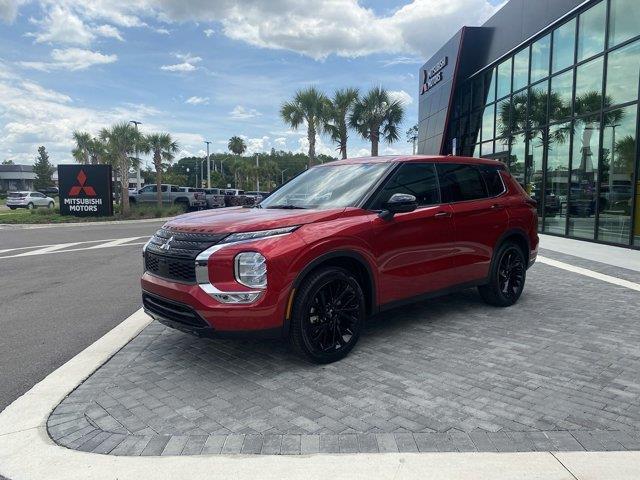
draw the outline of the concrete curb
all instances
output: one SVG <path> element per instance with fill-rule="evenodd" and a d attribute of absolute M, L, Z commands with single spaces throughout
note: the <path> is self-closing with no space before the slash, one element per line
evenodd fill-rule
<path fill-rule="evenodd" d="M 201 479 L 271 479 L 298 478 L 307 480 L 331 478 L 338 479 L 404 478 L 411 479 L 484 479 L 491 480 L 533 479 L 546 480 L 601 479 L 622 480 L 640 478 L 640 452 L 551 453 L 547 452 L 513 453 L 412 453 L 287 456 L 206 455 L 187 457 L 118 457 L 69 450 L 53 443 L 46 431 L 47 417 L 55 406 L 79 384 L 147 326 L 151 320 L 140 310 L 52 373 L 0 413 L 0 474 L 14 480 L 63 479 L 67 480 L 102 479 L 173 479 L 178 478 Z"/>
<path fill-rule="evenodd" d="M 90 226 L 118 225 L 123 224 L 149 223 L 160 222 L 165 222 L 176 217 L 161 217 L 161 218 L 122 220 L 111 221 L 81 222 L 75 222 L 51 224 L 4 224 L 0 223 L 0 230 L 26 230 L 31 229 L 52 228 L 67 227 Z"/>

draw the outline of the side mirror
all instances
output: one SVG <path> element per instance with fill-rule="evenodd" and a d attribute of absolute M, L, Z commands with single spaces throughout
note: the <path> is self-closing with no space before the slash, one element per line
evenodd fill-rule
<path fill-rule="evenodd" d="M 387 220 L 392 218 L 396 213 L 405 213 L 413 211 L 418 207 L 417 199 L 413 195 L 401 193 L 394 193 L 384 205 L 385 210 L 380 213 L 381 218 Z"/>

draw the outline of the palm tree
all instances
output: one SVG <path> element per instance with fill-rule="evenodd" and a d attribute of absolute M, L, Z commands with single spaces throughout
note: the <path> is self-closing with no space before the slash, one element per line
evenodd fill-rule
<path fill-rule="evenodd" d="M 240 136 L 234 136 L 229 139 L 228 146 L 228 150 L 234 154 L 239 156 L 243 154 L 247 150 L 247 146 L 245 142 Z"/>
<path fill-rule="evenodd" d="M 140 133 L 129 123 L 123 122 L 114 125 L 110 128 L 105 128 L 101 130 L 99 137 L 105 144 L 108 157 L 115 165 L 120 177 L 122 215 L 127 216 L 130 210 L 129 206 L 128 185 L 128 181 L 129 171 L 132 164 L 132 156 L 135 151 L 144 151 L 145 146 Z"/>
<path fill-rule="evenodd" d="M 145 152 L 153 152 L 153 160 L 155 171 L 157 190 L 157 207 L 162 208 L 162 195 L 161 186 L 162 182 L 163 162 L 169 164 L 174 160 L 174 154 L 179 151 L 179 147 L 176 141 L 173 140 L 170 134 L 166 133 L 157 133 L 148 135 L 144 139 L 144 143 L 143 148 L 138 150 Z"/>
<path fill-rule="evenodd" d="M 347 88 L 335 91 L 333 98 L 327 104 L 325 129 L 329 134 L 332 140 L 338 145 L 337 150 L 339 150 L 343 159 L 347 159 L 347 149 L 348 131 L 347 118 L 359 96 L 359 91 L 355 88 Z"/>
<path fill-rule="evenodd" d="M 297 91 L 292 101 L 286 102 L 281 106 L 280 113 L 281 117 L 289 126 L 295 130 L 302 124 L 306 122 L 307 126 L 308 150 L 308 168 L 312 167 L 315 162 L 316 158 L 315 146 L 316 142 L 316 134 L 324 132 L 327 110 L 328 98 L 314 87 L 310 87 L 306 89 Z"/>
<path fill-rule="evenodd" d="M 85 164 L 90 164 L 90 157 L 89 153 L 90 145 L 92 141 L 92 137 L 89 133 L 75 130 L 73 133 L 73 138 L 77 146 L 72 150 L 72 154 L 74 158 L 78 163 Z"/>
<path fill-rule="evenodd" d="M 398 126 L 402 121 L 404 114 L 404 108 L 402 102 L 398 100 L 392 100 L 386 90 L 381 87 L 374 87 L 354 105 L 349 124 L 365 139 L 370 140 L 371 144 L 371 156 L 378 156 L 378 146 L 381 136 L 388 144 L 398 140 Z"/>

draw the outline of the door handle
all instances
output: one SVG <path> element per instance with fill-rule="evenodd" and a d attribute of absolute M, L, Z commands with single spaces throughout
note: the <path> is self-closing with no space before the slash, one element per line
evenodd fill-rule
<path fill-rule="evenodd" d="M 450 212 L 442 211 L 441 212 L 437 212 L 434 216 L 436 218 L 448 218 L 452 216 Z"/>
<path fill-rule="evenodd" d="M 502 209 L 505 207 L 501 204 L 494 204 L 489 208 L 496 210 Z"/>

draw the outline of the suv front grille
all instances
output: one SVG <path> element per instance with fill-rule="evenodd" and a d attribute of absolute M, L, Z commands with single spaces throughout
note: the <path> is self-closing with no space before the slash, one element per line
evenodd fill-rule
<path fill-rule="evenodd" d="M 162 298 L 143 293 L 143 304 L 146 310 L 151 313 L 157 315 L 163 319 L 167 319 L 185 325 L 198 328 L 209 328 L 209 326 L 191 307 L 177 302 L 173 302 Z"/>
<path fill-rule="evenodd" d="M 206 234 L 182 232 L 174 232 L 164 228 L 157 231 L 151 239 L 146 248 L 144 258 L 146 270 L 160 277 L 178 281 L 191 283 L 195 282 L 195 259 L 199 253 L 220 241 L 227 234 Z"/>

